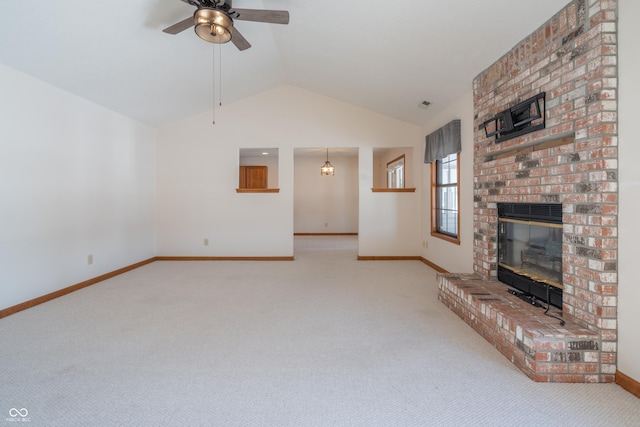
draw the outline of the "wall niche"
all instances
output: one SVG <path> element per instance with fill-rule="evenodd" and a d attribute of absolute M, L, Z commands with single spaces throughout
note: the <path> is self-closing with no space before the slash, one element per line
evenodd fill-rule
<path fill-rule="evenodd" d="M 236 191 L 240 193 L 279 192 L 279 172 L 278 168 L 279 162 L 279 152 L 278 148 L 240 148 L 239 153 L 238 184 Z"/>
<path fill-rule="evenodd" d="M 413 147 L 382 147 L 373 149 L 373 181 L 372 192 L 415 192 L 415 187 L 413 177 L 412 163 L 413 161 Z"/>

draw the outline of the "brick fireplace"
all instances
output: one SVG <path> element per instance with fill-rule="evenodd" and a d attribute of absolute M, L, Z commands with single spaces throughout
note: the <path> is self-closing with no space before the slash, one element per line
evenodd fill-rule
<path fill-rule="evenodd" d="M 617 315 L 617 219 L 618 212 L 617 87 L 617 0 L 574 0 L 475 79 L 473 85 L 475 120 L 474 153 L 474 275 L 441 274 L 439 278 L 440 290 L 439 298 L 531 377 L 537 381 L 570 382 L 613 382 L 616 369 Z M 562 205 L 562 281 L 564 286 L 561 315 L 567 321 L 565 326 L 544 315 L 542 309 L 530 307 L 506 294 L 506 287 L 497 281 L 497 204 L 502 202 L 525 203 L 557 203 Z M 546 125 L 544 129 L 498 143 L 494 139 L 486 137 L 482 124 L 499 112 L 545 91 Z"/>

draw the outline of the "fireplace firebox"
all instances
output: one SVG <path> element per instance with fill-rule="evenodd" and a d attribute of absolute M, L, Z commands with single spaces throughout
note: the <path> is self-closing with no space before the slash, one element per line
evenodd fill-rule
<path fill-rule="evenodd" d="M 498 280 L 517 290 L 513 292 L 535 305 L 539 301 L 562 309 L 562 204 L 498 203 L 498 265 L 497 274 Z"/>

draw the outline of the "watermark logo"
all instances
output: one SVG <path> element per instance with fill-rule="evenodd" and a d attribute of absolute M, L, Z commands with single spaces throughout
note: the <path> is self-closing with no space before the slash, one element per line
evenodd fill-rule
<path fill-rule="evenodd" d="M 31 422 L 31 418 L 29 416 L 29 411 L 25 408 L 21 408 L 19 409 L 14 407 L 10 409 L 8 413 L 9 417 L 5 418 L 6 422 Z"/>

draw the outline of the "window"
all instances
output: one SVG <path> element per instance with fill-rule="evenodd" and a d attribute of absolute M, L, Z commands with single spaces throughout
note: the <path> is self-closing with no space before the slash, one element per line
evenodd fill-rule
<path fill-rule="evenodd" d="M 455 153 L 431 163 L 431 233 L 434 237 L 438 237 L 460 245 L 459 230 L 459 153 Z"/>
<path fill-rule="evenodd" d="M 404 188 L 404 176 L 405 154 L 387 163 L 387 188 Z"/>

